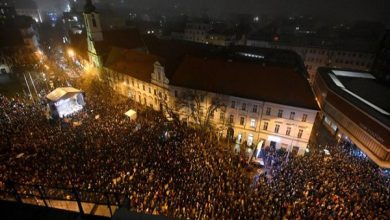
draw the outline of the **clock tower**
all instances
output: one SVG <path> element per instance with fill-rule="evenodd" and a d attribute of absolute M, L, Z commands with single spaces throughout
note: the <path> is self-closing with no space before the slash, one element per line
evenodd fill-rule
<path fill-rule="evenodd" d="M 84 17 L 87 36 L 88 50 L 88 54 L 89 60 L 93 65 L 97 67 L 101 67 L 102 65 L 101 57 L 99 55 L 97 50 L 96 49 L 96 42 L 98 42 L 103 41 L 103 37 L 99 13 L 96 12 L 96 9 L 91 0 L 86 0 L 86 3 L 84 7 L 84 11 L 83 13 Z"/>

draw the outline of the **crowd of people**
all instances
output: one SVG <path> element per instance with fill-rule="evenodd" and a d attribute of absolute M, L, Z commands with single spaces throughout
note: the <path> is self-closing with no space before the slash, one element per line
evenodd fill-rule
<path fill-rule="evenodd" d="M 245 165 L 240 158 L 215 139 L 205 138 L 202 132 L 180 123 L 170 123 L 160 114 L 151 110 L 137 109 L 141 116 L 133 122 L 123 114 L 129 109 L 138 107 L 128 101 L 112 104 L 110 100 L 115 95 L 110 91 L 97 88 L 92 93 L 86 93 L 87 108 L 66 120 L 48 120 L 44 112 L 45 106 L 41 104 L 27 104 L 21 100 L 12 100 L 0 95 L 0 186 L 5 187 L 7 181 L 48 186 L 72 188 L 104 192 L 114 192 L 128 195 L 131 209 L 138 212 L 187 219 L 322 219 L 326 218 L 335 219 L 390 219 L 390 182 L 388 177 L 381 174 L 381 170 L 368 160 L 355 157 L 346 145 L 327 146 L 331 155 L 324 154 L 323 150 L 312 148 L 308 156 L 296 157 L 267 150 L 262 155 L 275 161 L 267 170 L 268 174 L 263 174 L 255 178 L 246 171 Z M 80 195 L 82 200 L 88 200 L 87 196 Z M 72 121 L 80 122 L 77 126 L 73 126 Z"/>

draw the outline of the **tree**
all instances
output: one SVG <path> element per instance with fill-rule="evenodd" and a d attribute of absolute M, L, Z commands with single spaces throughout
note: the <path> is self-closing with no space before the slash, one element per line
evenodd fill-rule
<path fill-rule="evenodd" d="M 189 120 L 194 123 L 196 127 L 198 127 L 202 131 L 207 132 L 213 130 L 212 119 L 214 114 L 217 110 L 226 111 L 226 106 L 223 101 L 221 97 L 217 95 L 202 91 L 192 90 L 187 90 L 180 95 L 180 96 L 176 98 L 176 102 L 175 104 L 176 108 L 176 112 L 182 112 L 183 114 L 187 114 Z"/>

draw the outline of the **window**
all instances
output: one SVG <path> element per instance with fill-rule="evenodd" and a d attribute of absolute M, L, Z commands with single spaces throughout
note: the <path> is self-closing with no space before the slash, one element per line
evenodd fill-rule
<path fill-rule="evenodd" d="M 241 110 L 242 109 L 244 112 L 246 109 L 246 103 L 243 103 L 242 106 Z"/>
<path fill-rule="evenodd" d="M 291 131 L 291 127 L 287 127 L 286 134 L 288 136 L 290 136 Z"/>
<path fill-rule="evenodd" d="M 157 95 L 157 92 L 155 88 L 154 91 L 154 95 Z"/>
<path fill-rule="evenodd" d="M 268 122 L 264 122 L 263 129 L 263 130 L 267 130 L 268 128 Z"/>
<path fill-rule="evenodd" d="M 255 128 L 256 124 L 256 120 L 255 119 L 251 119 L 250 122 L 250 126 L 251 128 Z"/>
<path fill-rule="evenodd" d="M 256 105 L 254 105 L 252 111 L 253 113 L 257 113 L 257 110 L 258 106 Z"/>
<path fill-rule="evenodd" d="M 275 125 L 275 127 L 274 132 L 277 133 L 279 132 L 280 125 L 276 124 L 278 125 Z"/>
<path fill-rule="evenodd" d="M 306 122 L 307 118 L 307 114 L 303 114 L 302 118 L 302 122 Z"/>
<path fill-rule="evenodd" d="M 233 123 L 234 121 L 234 117 L 235 116 L 231 115 L 229 117 L 229 123 Z"/>
<path fill-rule="evenodd" d="M 151 93 L 151 88 L 150 87 L 148 88 L 150 95 Z"/>
<path fill-rule="evenodd" d="M 245 119 L 244 117 L 240 117 L 240 125 L 244 125 Z"/>
<path fill-rule="evenodd" d="M 291 112 L 290 115 L 290 120 L 294 120 L 295 116 L 295 112 Z"/>
<path fill-rule="evenodd" d="M 134 80 L 132 80 L 132 86 L 136 85 L 134 84 Z"/>
<path fill-rule="evenodd" d="M 279 110 L 278 113 L 278 117 L 281 118 L 282 118 L 283 114 L 283 110 Z"/>
<path fill-rule="evenodd" d="M 174 92 L 174 96 L 177 97 L 178 97 L 178 93 L 176 89 Z"/>
<path fill-rule="evenodd" d="M 231 104 L 231 108 L 235 108 L 235 101 L 232 101 Z"/>
<path fill-rule="evenodd" d="M 145 86 L 144 84 L 143 86 L 143 90 L 146 91 Z"/>
<path fill-rule="evenodd" d="M 298 136 L 296 137 L 301 138 L 302 137 L 303 131 L 302 129 L 299 129 Z"/>
<path fill-rule="evenodd" d="M 222 111 L 220 114 L 220 121 L 224 122 L 223 121 L 225 120 L 225 115 Z"/>
<path fill-rule="evenodd" d="M 271 111 L 271 109 L 272 108 L 268 107 L 266 109 L 266 115 L 270 115 Z"/>

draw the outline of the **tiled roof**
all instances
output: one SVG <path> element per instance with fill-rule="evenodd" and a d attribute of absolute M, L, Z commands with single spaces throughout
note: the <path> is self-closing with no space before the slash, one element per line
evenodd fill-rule
<path fill-rule="evenodd" d="M 151 55 L 138 51 L 120 48 L 115 47 L 110 50 L 107 59 L 104 65 L 104 67 L 108 68 L 117 72 L 126 74 L 143 81 L 147 82 L 151 82 L 151 74 L 154 69 L 154 63 L 159 60 L 157 56 Z"/>
<path fill-rule="evenodd" d="M 133 37 L 130 31 L 125 34 L 121 31 L 111 31 L 103 33 L 104 41 L 96 45 L 102 45 L 101 52 L 106 53 L 104 66 L 115 71 L 130 75 L 143 81 L 150 82 L 154 62 L 158 61 L 164 66 L 166 75 L 170 79 L 170 83 L 174 85 L 214 92 L 240 97 L 272 102 L 282 104 L 311 109 L 318 110 L 318 107 L 311 89 L 303 74 L 297 71 L 292 67 L 283 67 L 279 65 L 264 64 L 259 62 L 248 62 L 243 59 L 235 57 L 232 59 L 228 58 L 236 51 L 234 50 L 229 52 L 228 49 L 219 47 L 171 40 L 161 40 L 154 37 L 145 36 L 142 40 L 138 33 Z M 139 51 L 134 50 L 144 46 L 147 45 L 149 54 Z M 129 33 L 129 37 L 124 37 Z M 84 41 L 86 46 L 86 39 Z"/>
<path fill-rule="evenodd" d="M 307 80 L 300 73 L 296 72 L 293 68 L 264 65 L 256 63 L 252 63 L 236 61 L 230 61 L 216 58 L 210 59 L 205 59 L 191 56 L 187 56 L 170 79 L 170 83 L 174 85 L 240 97 L 264 101 L 316 110 L 319 109 Z"/>

